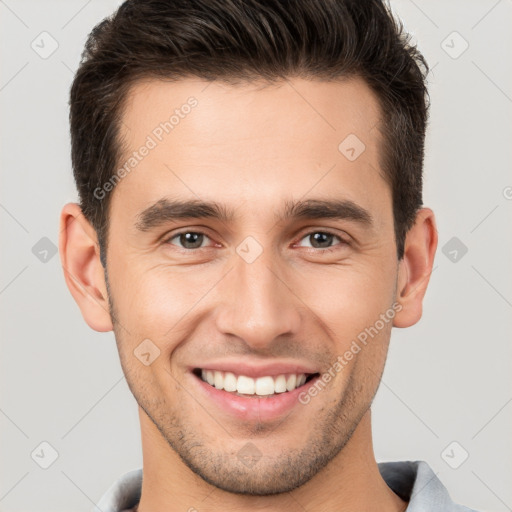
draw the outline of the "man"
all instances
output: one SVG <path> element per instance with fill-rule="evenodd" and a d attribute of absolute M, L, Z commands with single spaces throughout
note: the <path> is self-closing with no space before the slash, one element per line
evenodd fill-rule
<path fill-rule="evenodd" d="M 102 512 L 298 510 L 325 511 L 469 511 L 453 501 L 425 461 L 377 464 L 373 453 L 370 408 L 383 372 L 392 327 L 407 327 L 418 323 L 438 241 L 434 213 L 422 205 L 422 159 L 428 107 L 425 80 L 428 66 L 381 1 L 133 0 L 92 30 L 71 91 L 72 161 L 81 204 L 66 204 L 62 212 L 60 250 L 66 281 L 89 326 L 97 331 L 114 331 L 124 375 L 139 406 L 144 468 L 123 475 L 96 505 Z"/>

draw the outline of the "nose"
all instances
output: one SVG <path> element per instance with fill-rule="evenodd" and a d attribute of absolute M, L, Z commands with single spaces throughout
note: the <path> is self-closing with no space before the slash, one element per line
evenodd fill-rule
<path fill-rule="evenodd" d="M 300 312 L 302 304 L 299 298 L 294 294 L 293 289 L 280 274 L 278 265 L 271 255 L 269 250 L 265 250 L 256 260 L 249 263 L 235 253 L 234 258 L 234 267 L 222 282 L 222 287 L 218 291 L 221 297 L 220 306 L 216 320 L 219 331 L 226 335 L 232 335 L 238 337 L 254 350 L 266 350 L 277 337 L 292 336 L 298 333 L 301 319 Z"/>

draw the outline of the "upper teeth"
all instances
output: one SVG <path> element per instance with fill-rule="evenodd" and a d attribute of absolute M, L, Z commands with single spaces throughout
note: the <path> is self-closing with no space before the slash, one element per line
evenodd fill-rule
<path fill-rule="evenodd" d="M 242 394 L 255 395 L 269 395 L 291 391 L 304 384 L 306 380 L 306 374 L 283 374 L 276 377 L 269 376 L 265 376 L 254 379 L 250 377 L 242 375 L 237 376 L 230 372 L 225 372 L 213 370 L 203 370 L 201 372 L 202 379 L 218 389 Z"/>

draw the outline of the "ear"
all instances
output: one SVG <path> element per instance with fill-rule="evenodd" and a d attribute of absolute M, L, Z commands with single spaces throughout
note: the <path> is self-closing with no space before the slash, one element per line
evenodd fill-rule
<path fill-rule="evenodd" d="M 399 263 L 396 301 L 400 303 L 403 308 L 394 316 L 393 327 L 408 327 L 417 323 L 422 315 L 422 303 L 428 284 L 438 243 L 438 236 L 434 213 L 430 208 L 421 208 L 417 214 L 415 223 L 406 236 L 403 258 Z"/>
<path fill-rule="evenodd" d="M 75 203 L 68 203 L 63 207 L 60 218 L 59 250 L 66 283 L 72 295 L 77 303 L 86 322 L 93 329 L 100 332 L 112 331 L 113 327 L 109 309 L 104 270 L 100 260 L 99 246 L 95 230 L 85 217 L 79 205 Z"/>

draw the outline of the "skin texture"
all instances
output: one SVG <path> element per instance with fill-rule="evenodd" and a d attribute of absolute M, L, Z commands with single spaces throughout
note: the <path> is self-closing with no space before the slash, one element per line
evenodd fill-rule
<path fill-rule="evenodd" d="M 107 259 L 108 282 L 100 262 L 96 233 L 73 202 L 62 209 L 60 251 L 66 282 L 88 325 L 96 331 L 114 330 L 123 371 L 139 406 L 145 475 L 138 512 L 199 510 L 278 511 L 288 508 L 325 511 L 404 510 L 407 504 L 393 493 L 380 476 L 372 448 L 370 407 L 384 367 L 392 327 L 409 327 L 419 320 L 437 245 L 434 213 L 427 207 L 420 210 L 406 240 L 404 259 L 397 261 L 390 188 L 378 170 L 381 140 L 378 100 L 362 80 L 323 82 L 294 78 L 268 87 L 257 83 L 232 85 L 188 79 L 172 83 L 150 80 L 135 84 L 124 107 L 122 134 L 125 151 L 120 167 L 164 119 L 192 96 L 199 102 L 114 188 L 110 210 L 110 229 Z M 276 421 L 235 418 L 204 397 L 188 368 L 219 360 L 259 363 L 278 360 L 310 364 L 322 374 L 363 330 L 396 304 L 400 310 L 308 405 L 296 404 L 287 416 Z M 234 210 L 234 219 L 228 222 L 206 218 L 168 222 L 143 233 L 136 228 L 139 213 L 162 198 L 214 200 Z M 275 221 L 287 201 L 303 199 L 350 199 L 372 214 L 372 228 L 349 219 L 292 219 Z M 366 145 L 366 150 L 352 162 L 337 149 L 341 141 L 352 132 Z M 235 250 L 248 235 L 258 241 L 263 252 L 249 264 Z M 148 338 L 161 352 L 148 367 L 134 356 L 134 350 Z M 205 233 L 201 249 L 185 249 L 177 231 Z M 236 454 L 251 442 L 262 456 L 249 468 Z M 335 235 L 324 247 L 314 246 L 310 234 L 326 231 Z"/>

